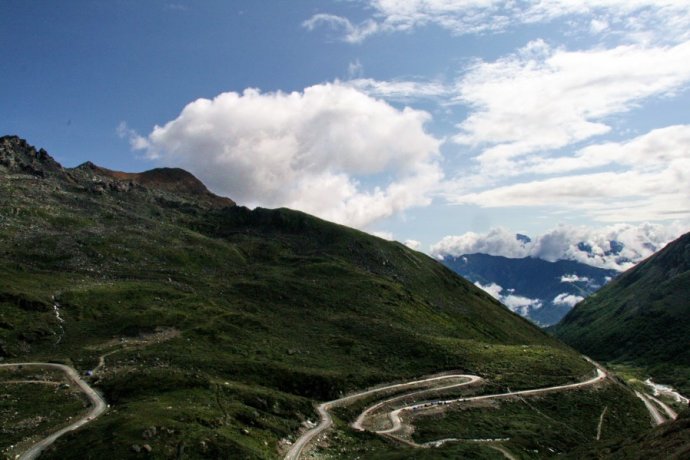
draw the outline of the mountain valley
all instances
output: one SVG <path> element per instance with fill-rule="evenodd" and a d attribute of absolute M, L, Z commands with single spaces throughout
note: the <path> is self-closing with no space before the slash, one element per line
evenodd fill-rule
<path fill-rule="evenodd" d="M 0 139 L 0 355 L 3 363 L 59 363 L 73 368 L 102 395 L 109 407 L 103 414 L 59 438 L 42 453 L 40 458 L 228 458 L 271 459 L 286 456 L 294 442 L 320 419 L 315 405 L 366 389 L 453 373 L 476 375 L 483 384 L 448 388 L 430 388 L 423 407 L 404 418 L 406 434 L 399 439 L 350 428 L 352 422 L 378 399 L 368 397 L 333 409 L 333 429 L 312 446 L 309 455 L 325 458 L 501 458 L 506 453 L 522 458 L 544 458 L 646 434 L 651 423 L 647 411 L 631 389 L 612 376 L 603 375 L 576 351 L 547 334 L 435 260 L 402 245 L 288 209 L 248 209 L 209 192 L 194 176 L 180 169 L 160 169 L 138 174 L 114 172 L 89 163 L 65 169 L 47 154 L 14 135 Z M 0 444 L 7 459 L 21 453 L 46 433 L 67 423 L 70 409 L 90 406 L 65 376 L 15 367 L 0 368 L 0 415 L 13 414 L 14 429 L 0 429 Z M 413 445 L 458 436 L 463 439 L 427 449 Z M 524 396 L 519 392 L 564 386 L 572 389 Z M 69 401 L 55 411 L 56 397 Z"/>

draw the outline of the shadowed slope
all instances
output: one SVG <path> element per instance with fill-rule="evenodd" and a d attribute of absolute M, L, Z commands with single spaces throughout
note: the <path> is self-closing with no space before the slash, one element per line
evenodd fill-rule
<path fill-rule="evenodd" d="M 584 353 L 601 360 L 631 363 L 648 368 L 652 374 L 662 381 L 681 388 L 681 393 L 690 393 L 690 348 L 687 341 L 690 336 L 690 266 L 690 234 L 686 234 L 657 253 L 628 271 L 579 305 L 554 328 L 554 333 L 560 338 Z"/>

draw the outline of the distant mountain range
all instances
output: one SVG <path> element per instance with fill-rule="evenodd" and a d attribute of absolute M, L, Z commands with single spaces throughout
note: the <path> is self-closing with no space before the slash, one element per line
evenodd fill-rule
<path fill-rule="evenodd" d="M 518 258 L 510 258 L 485 254 L 469 254 L 458 257 L 448 256 L 443 258 L 443 263 L 454 271 L 488 292 L 515 312 L 542 326 L 546 326 L 557 323 L 577 303 L 604 285 L 619 274 L 614 270 L 597 268 L 576 261 L 562 260 L 551 262 L 532 257 Z M 516 239 L 529 242 L 528 236 L 517 234 Z"/>

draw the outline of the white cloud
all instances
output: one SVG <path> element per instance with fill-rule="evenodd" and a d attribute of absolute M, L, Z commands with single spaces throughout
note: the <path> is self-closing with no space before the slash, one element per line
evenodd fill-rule
<path fill-rule="evenodd" d="M 393 241 L 395 239 L 393 234 L 392 232 L 382 231 L 374 231 L 370 233 L 375 236 L 389 241 Z"/>
<path fill-rule="evenodd" d="M 471 232 L 456 236 L 446 236 L 437 243 L 431 246 L 431 254 L 437 257 L 452 256 L 456 257 L 477 252 L 513 258 L 520 258 L 530 256 L 550 261 L 563 260 L 573 260 L 597 267 L 619 270 L 626 270 L 636 263 L 649 256 L 690 229 L 688 225 L 676 224 L 665 225 L 645 223 L 639 225 L 617 224 L 599 228 L 593 228 L 582 226 L 568 226 L 562 225 L 532 239 L 530 243 L 521 243 L 516 240 L 515 233 L 502 229 L 493 229 L 483 235 Z"/>
<path fill-rule="evenodd" d="M 538 309 L 542 307 L 542 301 L 538 299 L 532 299 L 525 297 L 511 294 L 506 296 L 502 297 L 501 301 L 512 311 L 526 317 L 529 314 L 530 310 L 534 310 Z"/>
<path fill-rule="evenodd" d="M 476 281 L 474 284 L 508 307 L 510 310 L 523 316 L 527 316 L 530 310 L 538 309 L 542 307 L 542 301 L 538 299 L 531 299 L 526 297 L 513 294 L 514 290 L 512 289 L 505 290 L 499 285 L 495 283 L 491 283 L 487 285 L 483 285 Z M 503 294 L 504 290 L 508 294 Z"/>
<path fill-rule="evenodd" d="M 478 287 L 486 292 L 490 295 L 497 300 L 501 301 L 501 293 L 503 289 L 499 284 L 493 283 L 487 285 L 483 285 L 478 282 L 473 283 Z"/>
<path fill-rule="evenodd" d="M 406 101 L 427 98 L 433 99 L 443 97 L 449 97 L 453 89 L 443 83 L 438 81 L 391 80 L 387 81 L 368 78 L 356 78 L 343 83 L 374 97 L 378 97 L 390 100 Z"/>
<path fill-rule="evenodd" d="M 461 235 L 453 236 L 447 236 L 431 247 L 431 253 L 436 256 L 443 256 L 448 255 L 457 257 L 466 254 L 482 253 L 497 256 L 502 256 L 512 258 L 519 258 L 526 257 L 529 253 L 528 249 L 524 243 L 516 239 L 515 234 L 503 228 L 499 227 L 490 229 L 487 233 L 481 234 L 473 232 L 468 232 Z"/>
<path fill-rule="evenodd" d="M 372 96 L 402 102 L 434 99 L 470 109 L 451 140 L 477 156 L 444 185 L 445 196 L 450 203 L 479 205 L 483 207 L 546 206 L 570 209 L 599 222 L 635 222 L 690 217 L 690 158 L 688 136 L 690 124 L 657 129 L 625 142 L 603 142 L 572 151 L 572 147 L 615 132 L 619 116 L 633 112 L 654 98 L 673 98 L 690 87 L 690 0 L 582 0 L 519 1 L 497 0 L 370 0 L 368 9 L 374 13 L 359 26 L 333 15 L 317 15 L 307 22 L 310 29 L 323 22 L 346 28 L 350 41 L 360 41 L 374 33 L 406 31 L 433 24 L 460 34 L 505 30 L 512 26 L 564 20 L 575 29 L 611 39 L 587 49 L 567 49 L 536 39 L 512 53 L 492 61 L 478 60 L 468 66 L 454 85 L 438 80 L 382 80 L 358 78 L 346 83 Z"/>
<path fill-rule="evenodd" d="M 348 78 L 352 79 L 361 77 L 363 73 L 364 69 L 359 59 L 356 59 L 356 60 L 349 63 L 348 66 Z"/>
<path fill-rule="evenodd" d="M 440 141 L 426 132 L 423 126 L 431 119 L 428 113 L 407 108 L 399 110 L 352 87 L 336 82 L 308 87 L 303 92 L 283 93 L 262 93 L 254 89 L 247 89 L 241 94 L 230 92 L 220 94 L 213 99 L 199 99 L 187 105 L 177 118 L 153 129 L 147 137 L 135 136 L 132 143 L 136 148 L 145 149 L 149 157 L 164 163 L 184 167 L 200 177 L 214 191 L 227 195 L 242 204 L 271 207 L 286 206 L 302 210 L 330 220 L 362 228 L 378 219 L 387 217 L 411 207 L 427 205 L 443 177 L 438 161 Z M 373 181 L 379 185 L 366 186 Z"/>
<path fill-rule="evenodd" d="M 603 121 L 606 116 L 629 111 L 647 97 L 671 94 L 690 82 L 690 66 L 685 65 L 690 59 L 690 42 L 668 47 L 619 46 L 611 49 L 595 49 L 584 51 L 570 51 L 560 48 L 553 48 L 541 40 L 535 40 L 515 53 L 493 62 L 480 61 L 471 67 L 458 84 L 458 101 L 471 107 L 473 111 L 459 126 L 460 133 L 453 138 L 459 144 L 487 147 L 478 158 L 484 173 L 504 175 L 523 172 L 523 165 L 512 162 L 514 158 L 540 151 L 557 149 L 609 132 L 612 128 Z"/>
<path fill-rule="evenodd" d="M 655 39 L 669 40 L 687 37 L 690 23 L 690 0 L 551 0 L 545 1 L 515 0 L 368 0 L 368 7 L 374 14 L 357 25 L 346 18 L 330 14 L 316 14 L 302 24 L 311 31 L 320 24 L 342 32 L 342 39 L 351 43 L 359 43 L 372 35 L 380 33 L 407 32 L 432 25 L 445 29 L 456 35 L 501 32 L 520 24 L 546 23 L 566 17 L 570 18 L 571 26 L 596 34 L 607 28 L 630 39 L 641 41 Z M 596 18 L 596 23 L 591 22 L 590 17 Z"/>
<path fill-rule="evenodd" d="M 561 283 L 570 283 L 583 282 L 588 283 L 591 281 L 590 278 L 583 276 L 581 277 L 575 274 L 566 274 L 561 277 Z"/>
<path fill-rule="evenodd" d="M 556 296 L 553 300 L 553 304 L 558 305 L 567 306 L 572 308 L 578 303 L 585 299 L 584 297 L 570 294 L 566 293 L 561 293 Z"/>
<path fill-rule="evenodd" d="M 509 159 L 485 158 L 486 168 L 494 171 L 501 169 L 498 164 L 507 163 L 506 170 L 514 174 L 529 175 L 530 180 L 481 190 L 487 185 L 477 180 L 479 191 L 467 191 L 462 184 L 474 182 L 469 178 L 459 178 L 455 183 L 462 186 L 449 187 L 448 198 L 451 202 L 476 204 L 485 207 L 530 206 L 555 206 L 582 211 L 599 221 L 607 222 L 661 220 L 690 216 L 690 189 L 686 186 L 690 180 L 690 125 L 676 125 L 658 129 L 624 142 L 609 142 L 591 145 L 581 149 L 573 155 L 554 158 L 535 157 L 521 166 Z M 607 167 L 607 171 L 586 173 L 586 169 Z M 538 175 L 552 175 L 544 179 Z"/>
<path fill-rule="evenodd" d="M 409 239 L 404 241 L 404 245 L 411 249 L 415 250 L 419 250 L 419 249 L 421 246 L 421 242 L 416 240 Z"/>
<path fill-rule="evenodd" d="M 325 25 L 334 29 L 339 30 L 344 32 L 343 38 L 346 42 L 353 43 L 360 43 L 369 36 L 380 31 L 380 26 L 376 21 L 369 19 L 357 25 L 353 24 L 346 18 L 335 15 L 334 14 L 316 14 L 301 24 L 310 31 L 321 25 Z"/>
<path fill-rule="evenodd" d="M 608 21 L 605 19 L 599 19 L 595 18 L 590 21 L 590 32 L 593 34 L 599 34 L 603 32 L 607 29 L 608 29 L 609 25 Z"/>

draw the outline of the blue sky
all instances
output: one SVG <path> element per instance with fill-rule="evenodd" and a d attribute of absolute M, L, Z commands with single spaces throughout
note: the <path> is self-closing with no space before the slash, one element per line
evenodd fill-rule
<path fill-rule="evenodd" d="M 533 235 L 562 234 L 604 241 L 610 237 L 660 244 L 690 227 L 690 0 L 522 1 L 488 0 L 198 1 L 78 1 L 64 2 L 0 0 L 0 101 L 0 124 L 3 134 L 17 134 L 48 151 L 67 167 L 89 160 L 112 169 L 135 171 L 161 166 L 184 166 L 214 190 L 249 206 L 290 207 L 396 239 L 435 254 L 460 252 L 518 231 Z"/>

